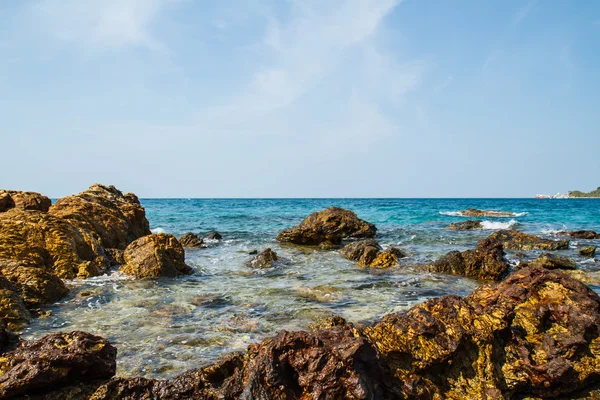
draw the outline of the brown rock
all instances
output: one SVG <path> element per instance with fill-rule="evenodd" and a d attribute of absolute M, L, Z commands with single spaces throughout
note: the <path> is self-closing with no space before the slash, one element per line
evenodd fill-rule
<path fill-rule="evenodd" d="M 64 282 L 54 274 L 48 272 L 41 268 L 24 265 L 19 262 L 0 260 L 0 272 L 10 281 L 15 285 L 25 305 L 29 308 L 38 308 L 41 306 L 54 303 L 65 297 L 69 292 Z"/>
<path fill-rule="evenodd" d="M 595 246 L 587 246 L 579 249 L 579 254 L 582 256 L 592 258 L 595 256 L 596 251 L 597 247 Z"/>
<path fill-rule="evenodd" d="M 542 253 L 538 258 L 528 263 L 532 266 L 540 267 L 548 269 L 576 269 L 576 265 L 574 261 L 566 257 L 559 256 L 549 253 Z"/>
<path fill-rule="evenodd" d="M 407 255 L 402 250 L 391 247 L 384 251 L 375 239 L 369 239 L 351 243 L 342 248 L 341 254 L 344 258 L 358 262 L 360 266 L 375 268 L 388 268 L 398 265 L 399 259 Z"/>
<path fill-rule="evenodd" d="M 150 234 L 149 223 L 146 218 L 144 209 L 135 195 L 131 193 L 123 194 L 113 186 L 105 186 L 96 184 L 91 186 L 88 190 L 78 194 L 61 198 L 51 208 L 49 213 L 57 217 L 63 218 L 79 228 L 97 233 L 104 248 L 110 248 L 125 249 L 129 243 L 139 238 Z"/>
<path fill-rule="evenodd" d="M 203 242 L 203 239 L 201 238 L 196 234 L 189 232 L 184 234 L 179 238 L 179 240 L 180 244 L 185 248 L 204 248 L 206 247 Z"/>
<path fill-rule="evenodd" d="M 211 232 L 207 235 L 206 239 L 211 240 L 222 240 L 222 235 L 215 231 L 212 232 Z"/>
<path fill-rule="evenodd" d="M 6 352 L 10 351 L 16 347 L 19 344 L 20 340 L 18 336 L 10 331 L 0 319 L 0 356 Z"/>
<path fill-rule="evenodd" d="M 184 262 L 184 251 L 181 245 L 173 235 L 165 234 L 150 234 L 134 241 L 127 247 L 124 254 L 125 264 L 120 270 L 124 273 L 139 278 L 174 277 L 181 275 L 190 274 L 194 271 Z"/>
<path fill-rule="evenodd" d="M 14 201 L 8 192 L 3 190 L 0 190 L 0 212 L 4 212 L 15 207 L 15 205 Z"/>
<path fill-rule="evenodd" d="M 272 267 L 273 265 L 278 259 L 277 253 L 273 251 L 269 248 L 268 248 L 263 251 L 254 257 L 249 261 L 248 260 L 247 266 L 251 268 L 259 268 L 259 269 Z"/>
<path fill-rule="evenodd" d="M 513 217 L 518 215 L 513 212 L 500 211 L 490 210 L 482 210 L 469 208 L 469 209 L 459 211 L 460 215 L 467 217 Z"/>
<path fill-rule="evenodd" d="M 12 205 L 4 209 L 5 212 L 9 208 L 15 208 L 25 210 L 33 210 L 47 212 L 52 204 L 51 200 L 47 197 L 35 192 L 11 191 L 0 191 L 0 202 L 1 204 L 3 196 L 9 196 L 12 200 Z M 0 211 L 2 211 L 2 205 L 0 204 Z"/>
<path fill-rule="evenodd" d="M 376 227 L 372 224 L 360 219 L 351 211 L 335 207 L 331 207 L 320 212 L 315 212 L 303 220 L 298 226 L 284 230 L 278 235 L 277 240 L 283 242 L 287 242 L 304 245 L 318 245 L 324 243 L 330 243 L 338 246 L 343 238 L 371 238 L 375 236 L 376 232 Z"/>
<path fill-rule="evenodd" d="M 72 332 L 47 335 L 40 339 L 26 342 L 14 350 L 0 357 L 0 398 L 6 398 L 14 396 L 33 395 L 39 394 L 77 383 L 82 383 L 111 378 L 116 373 L 116 349 L 104 339 L 84 332 Z"/>
<path fill-rule="evenodd" d="M 106 257 L 111 267 L 125 265 L 124 250 L 116 249 L 112 248 L 114 249 L 105 249 L 105 251 Z"/>
<path fill-rule="evenodd" d="M 580 230 L 576 231 L 573 231 L 566 233 L 570 236 L 577 239 L 596 239 L 597 237 L 598 236 L 596 232 L 589 230 Z"/>
<path fill-rule="evenodd" d="M 569 245 L 569 240 L 563 240 L 555 241 L 542 238 L 513 230 L 501 230 L 493 233 L 488 239 L 501 242 L 505 248 L 519 250 L 557 250 L 568 249 Z"/>
<path fill-rule="evenodd" d="M 509 265 L 504 257 L 503 245 L 498 242 L 486 239 L 479 242 L 476 249 L 462 252 L 456 251 L 451 251 L 441 258 L 428 266 L 428 270 L 432 272 L 445 273 L 464 276 L 471 277 L 483 280 L 500 280 L 509 269 Z"/>
<path fill-rule="evenodd" d="M 448 226 L 449 231 L 450 230 L 475 230 L 482 229 L 482 221 L 480 220 L 467 220 L 469 221 L 465 221 L 453 223 Z"/>
<path fill-rule="evenodd" d="M 0 325 L 4 326 L 5 325 L 12 330 L 20 330 L 27 326 L 31 318 L 29 311 L 27 310 L 17 287 L 5 278 L 4 276 L 0 275 Z M 2 371 L 0 367 L 0 373 Z"/>

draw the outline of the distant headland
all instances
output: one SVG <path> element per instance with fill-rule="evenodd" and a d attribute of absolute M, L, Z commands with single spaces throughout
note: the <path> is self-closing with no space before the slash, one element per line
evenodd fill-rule
<path fill-rule="evenodd" d="M 592 191 L 587 193 L 576 190 L 575 191 L 571 191 L 567 194 L 558 193 L 555 195 L 549 195 L 539 194 L 534 197 L 537 198 L 545 199 L 554 198 L 600 198 L 600 186 L 598 188 Z"/>

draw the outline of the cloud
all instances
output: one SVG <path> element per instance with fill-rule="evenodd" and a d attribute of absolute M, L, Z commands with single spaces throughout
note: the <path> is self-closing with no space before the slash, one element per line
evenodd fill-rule
<path fill-rule="evenodd" d="M 511 25 L 516 26 L 518 25 L 525 20 L 530 13 L 535 7 L 537 4 L 537 0 L 532 0 L 534 1 L 529 1 L 526 5 L 519 9 L 513 16 L 511 20 Z"/>
<path fill-rule="evenodd" d="M 84 47 L 118 48 L 128 46 L 138 46 L 157 49 L 162 47 L 160 41 L 153 36 L 150 31 L 151 26 L 160 11 L 171 0 L 40 0 L 31 5 L 30 11 L 36 21 L 42 29 L 58 39 L 63 41 L 76 43 Z"/>

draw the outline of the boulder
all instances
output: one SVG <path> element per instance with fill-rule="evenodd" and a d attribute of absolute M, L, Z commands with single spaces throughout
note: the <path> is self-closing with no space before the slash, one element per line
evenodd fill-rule
<path fill-rule="evenodd" d="M 525 250 L 557 250 L 568 249 L 569 245 L 569 240 L 563 240 L 555 241 L 539 237 L 514 230 L 500 230 L 490 235 L 489 239 L 495 241 L 501 242 L 506 249 Z"/>
<path fill-rule="evenodd" d="M 587 246 L 579 249 L 579 253 L 580 255 L 585 257 L 592 258 L 594 257 L 596 252 L 597 246 Z"/>
<path fill-rule="evenodd" d="M 13 349 L 19 344 L 20 340 L 18 336 L 10 331 L 0 319 L 0 356 L 6 352 L 10 351 Z"/>
<path fill-rule="evenodd" d="M 27 326 L 31 319 L 31 316 L 25 305 L 17 287 L 2 275 L 0 275 L 0 325 L 5 326 L 12 330 L 20 330 Z M 0 367 L 0 374 L 2 370 Z"/>
<path fill-rule="evenodd" d="M 222 235 L 215 231 L 211 232 L 206 236 L 206 239 L 211 240 L 218 240 L 216 241 L 222 240 Z"/>
<path fill-rule="evenodd" d="M 543 253 L 536 259 L 528 263 L 520 263 L 519 266 L 522 267 L 529 265 L 549 269 L 569 269 L 571 270 L 576 269 L 576 263 L 571 259 L 567 257 L 558 256 L 554 254 L 548 253 Z"/>
<path fill-rule="evenodd" d="M 344 258 L 358 262 L 360 266 L 376 268 L 386 268 L 398 265 L 399 259 L 406 256 L 404 252 L 396 248 L 389 248 L 384 251 L 377 241 L 373 239 L 368 239 L 351 243 L 342 248 L 341 254 Z"/>
<path fill-rule="evenodd" d="M 470 208 L 468 209 L 459 211 L 459 215 L 467 217 L 513 217 L 518 215 L 513 212 L 500 211 L 490 210 L 482 210 Z"/>
<path fill-rule="evenodd" d="M 107 257 L 108 262 L 111 267 L 125 265 L 124 250 L 118 249 L 113 249 L 115 248 L 111 249 L 105 249 L 106 259 Z"/>
<path fill-rule="evenodd" d="M 482 229 L 483 225 L 481 220 L 468 220 L 466 221 L 458 222 L 450 224 L 448 227 L 449 230 L 475 230 Z"/>
<path fill-rule="evenodd" d="M 203 239 L 196 234 L 189 232 L 184 234 L 179 238 L 179 243 L 185 248 L 204 248 L 206 247 L 203 242 Z"/>
<path fill-rule="evenodd" d="M 598 234 L 596 232 L 589 230 L 580 230 L 576 231 L 573 231 L 566 233 L 570 236 L 577 239 L 594 239 L 598 238 Z"/>
<path fill-rule="evenodd" d="M 4 212 L 15 207 L 15 205 L 14 201 L 8 192 L 3 190 L 0 190 L 0 212 Z"/>
<path fill-rule="evenodd" d="M 25 305 L 31 309 L 54 303 L 68 295 L 69 291 L 63 280 L 42 268 L 29 266 L 14 261 L 0 260 L 0 272 L 10 281 L 15 285 Z"/>
<path fill-rule="evenodd" d="M 124 194 L 114 187 L 95 184 L 85 191 L 76 195 L 68 196 L 60 199 L 50 208 L 50 214 L 68 221 L 78 228 L 93 232 L 98 236 L 103 247 L 110 248 L 124 249 L 133 241 L 139 238 L 150 234 L 149 223 L 146 218 L 144 209 L 135 195 L 131 193 Z"/>
<path fill-rule="evenodd" d="M 457 251 L 451 251 L 444 256 L 427 267 L 428 271 L 439 273 L 445 273 L 470 277 L 483 280 L 491 280 L 498 281 L 505 275 L 509 268 L 509 264 L 504 257 L 504 253 L 502 244 L 496 241 L 486 239 L 479 242 L 476 249 L 461 252 Z"/>
<path fill-rule="evenodd" d="M 316 212 L 307 217 L 297 226 L 284 230 L 278 235 L 277 240 L 302 245 L 311 245 L 328 244 L 339 245 L 344 238 L 373 238 L 376 233 L 376 228 L 373 224 L 359 219 L 355 213 L 351 211 L 335 207 L 330 207 L 320 212 Z"/>
<path fill-rule="evenodd" d="M 106 340 L 88 333 L 75 331 L 70 333 L 58 333 L 45 336 L 40 339 L 25 342 L 15 349 L 2 355 L 0 359 L 0 398 L 7 398 L 15 396 L 34 395 L 58 389 L 76 383 L 83 383 L 110 379 L 116 373 L 116 349 Z"/>
<path fill-rule="evenodd" d="M 6 191 L 0 190 L 0 202 L 1 204 L 3 196 L 9 196 L 12 200 L 12 206 L 7 207 L 4 211 L 9 208 L 15 208 L 25 210 L 33 210 L 47 212 L 52 204 L 51 200 L 47 197 L 38 193 L 34 192 L 12 191 L 14 190 Z M 2 206 L 0 203 L 0 212 L 2 210 Z"/>
<path fill-rule="evenodd" d="M 273 265 L 278 259 L 277 253 L 273 251 L 269 248 L 267 248 L 251 259 L 251 260 L 247 262 L 247 266 L 251 268 L 259 268 L 259 269 L 272 267 Z"/>
<path fill-rule="evenodd" d="M 185 263 L 184 256 L 184 249 L 174 236 L 169 234 L 150 234 L 134 241 L 125 249 L 124 256 L 125 264 L 119 269 L 124 273 L 139 278 L 174 277 L 181 275 L 191 274 L 194 271 Z"/>

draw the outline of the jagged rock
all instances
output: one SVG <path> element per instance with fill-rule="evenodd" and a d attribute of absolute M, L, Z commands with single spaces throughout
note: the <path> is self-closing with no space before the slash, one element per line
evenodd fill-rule
<path fill-rule="evenodd" d="M 358 262 L 360 266 L 376 268 L 386 268 L 398 265 L 399 259 L 407 255 L 399 249 L 391 247 L 384 251 L 375 239 L 369 239 L 351 243 L 342 248 L 341 254 L 344 258 Z"/>
<path fill-rule="evenodd" d="M 0 325 L 5 325 L 12 330 L 21 330 L 28 324 L 31 319 L 31 316 L 24 303 L 20 295 L 17 287 L 2 275 L 0 275 Z M 2 370 L 0 367 L 0 375 Z"/>
<path fill-rule="evenodd" d="M 7 191 L 0 190 L 0 212 L 4 212 L 15 207 L 15 205 L 14 201 L 10 195 Z"/>
<path fill-rule="evenodd" d="M 259 253 L 257 249 L 254 249 L 249 252 L 248 251 L 248 255 L 257 255 Z"/>
<path fill-rule="evenodd" d="M 469 208 L 469 209 L 459 211 L 460 215 L 467 217 L 510 217 L 517 216 L 517 214 L 513 212 L 498 211 L 492 210 L 482 210 Z"/>
<path fill-rule="evenodd" d="M 40 339 L 22 343 L 19 347 L 0 357 L 0 398 L 6 398 L 14 396 L 33 395 L 54 390 L 76 383 L 84 383 L 102 379 L 107 380 L 114 376 L 116 369 L 116 349 L 106 340 L 88 333 L 75 331 L 70 333 L 60 333 L 48 335 Z"/>
<path fill-rule="evenodd" d="M 8 196 L 12 199 L 12 205 L 4 209 L 4 211 L 9 208 L 15 208 L 25 210 L 35 210 L 44 212 L 48 211 L 52 203 L 49 198 L 39 193 L 8 190 L 4 191 L 0 190 L 0 202 L 1 204 L 3 197 Z M 0 212 L 2 210 L 2 206 L 0 203 Z"/>
<path fill-rule="evenodd" d="M 596 253 L 597 246 L 587 246 L 579 249 L 579 254 L 582 256 L 592 258 L 595 256 L 595 251 Z"/>
<path fill-rule="evenodd" d="M 185 264 L 184 255 L 184 249 L 174 236 L 169 234 L 150 234 L 134 241 L 126 248 L 124 254 L 125 264 L 120 269 L 123 273 L 140 278 L 172 277 L 193 273 L 192 268 Z"/>
<path fill-rule="evenodd" d="M 125 249 L 128 244 L 139 238 L 150 234 L 149 223 L 146 218 L 144 209 L 135 195 L 131 193 L 124 194 L 114 187 L 95 184 L 85 191 L 76 195 L 68 196 L 60 199 L 51 207 L 49 214 L 65 219 L 75 226 L 96 233 L 99 237 L 103 246 L 107 248 Z"/>
<path fill-rule="evenodd" d="M 25 305 L 29 308 L 38 308 L 44 305 L 51 304 L 65 297 L 69 292 L 68 288 L 62 280 L 55 275 L 46 271 L 41 268 L 28 266 L 14 261 L 0 260 L 0 272 L 10 281 L 15 285 Z"/>
<path fill-rule="evenodd" d="M 0 213 L 0 259 L 17 261 L 23 265 L 41 268 L 64 279 L 72 279 L 76 277 L 89 277 L 103 274 L 107 267 L 107 261 L 104 255 L 104 250 L 92 232 L 75 227 L 68 221 L 40 211 L 28 211 L 16 209 L 12 209 L 6 212 Z"/>
<path fill-rule="evenodd" d="M 206 247 L 203 242 L 203 239 L 201 238 L 196 234 L 189 232 L 184 234 L 179 238 L 179 240 L 180 244 L 185 248 L 204 248 Z"/>
<path fill-rule="evenodd" d="M 457 251 L 451 251 L 441 258 L 428 266 L 429 272 L 446 273 L 470 277 L 485 280 L 500 280 L 508 270 L 509 266 L 504 257 L 504 253 L 502 244 L 496 241 L 485 239 L 479 242 L 476 249 L 461 252 Z"/>
<path fill-rule="evenodd" d="M 111 267 L 125 265 L 124 250 L 118 249 L 113 249 L 115 248 L 111 249 L 105 249 L 106 259 L 107 257 L 108 262 Z"/>
<path fill-rule="evenodd" d="M 9 351 L 16 347 L 19 344 L 20 340 L 18 336 L 10 331 L 6 326 L 4 322 L 0 318 L 0 357 L 4 353 Z"/>
<path fill-rule="evenodd" d="M 482 229 L 482 221 L 480 220 L 467 220 L 469 221 L 465 221 L 453 223 L 448 226 L 449 231 L 450 230 L 473 230 Z"/>
<path fill-rule="evenodd" d="M 573 231 L 566 233 L 570 236 L 577 239 L 594 239 L 598 238 L 598 234 L 596 232 L 589 230 L 580 230 L 576 231 Z"/>
<path fill-rule="evenodd" d="M 373 224 L 359 219 L 355 213 L 351 211 L 335 207 L 330 207 L 320 212 L 316 212 L 310 215 L 301 222 L 298 226 L 284 230 L 278 235 L 277 240 L 302 245 L 318 245 L 324 243 L 330 243 L 334 245 L 339 245 L 344 238 L 371 238 L 375 236 L 376 232 L 376 228 Z"/>
<path fill-rule="evenodd" d="M 263 251 L 254 257 L 249 261 L 248 260 L 247 266 L 251 268 L 259 268 L 259 269 L 272 267 L 273 265 L 278 259 L 277 253 L 273 251 L 269 248 L 268 248 Z"/>
<path fill-rule="evenodd" d="M 557 271 L 531 267 L 518 271 L 496 286 L 483 286 L 465 298 L 450 296 L 430 300 L 406 312 L 387 315 L 377 324 L 364 332 L 379 351 L 380 355 L 403 385 L 401 398 L 498 399 L 565 396 L 600 379 L 600 298 L 583 284 Z"/>
<path fill-rule="evenodd" d="M 211 232 L 206 236 L 206 239 L 211 240 L 222 240 L 222 235 L 215 231 Z"/>
<path fill-rule="evenodd" d="M 520 263 L 519 266 L 522 267 L 529 265 L 549 269 L 576 269 L 576 264 L 573 260 L 566 257 L 559 256 L 549 253 L 543 253 L 536 259 L 528 263 Z"/>
<path fill-rule="evenodd" d="M 557 250 L 568 249 L 569 245 L 569 240 L 563 240 L 555 241 L 538 237 L 536 236 L 513 230 L 500 230 L 490 235 L 489 239 L 492 240 L 501 242 L 505 248 L 519 250 Z"/>

